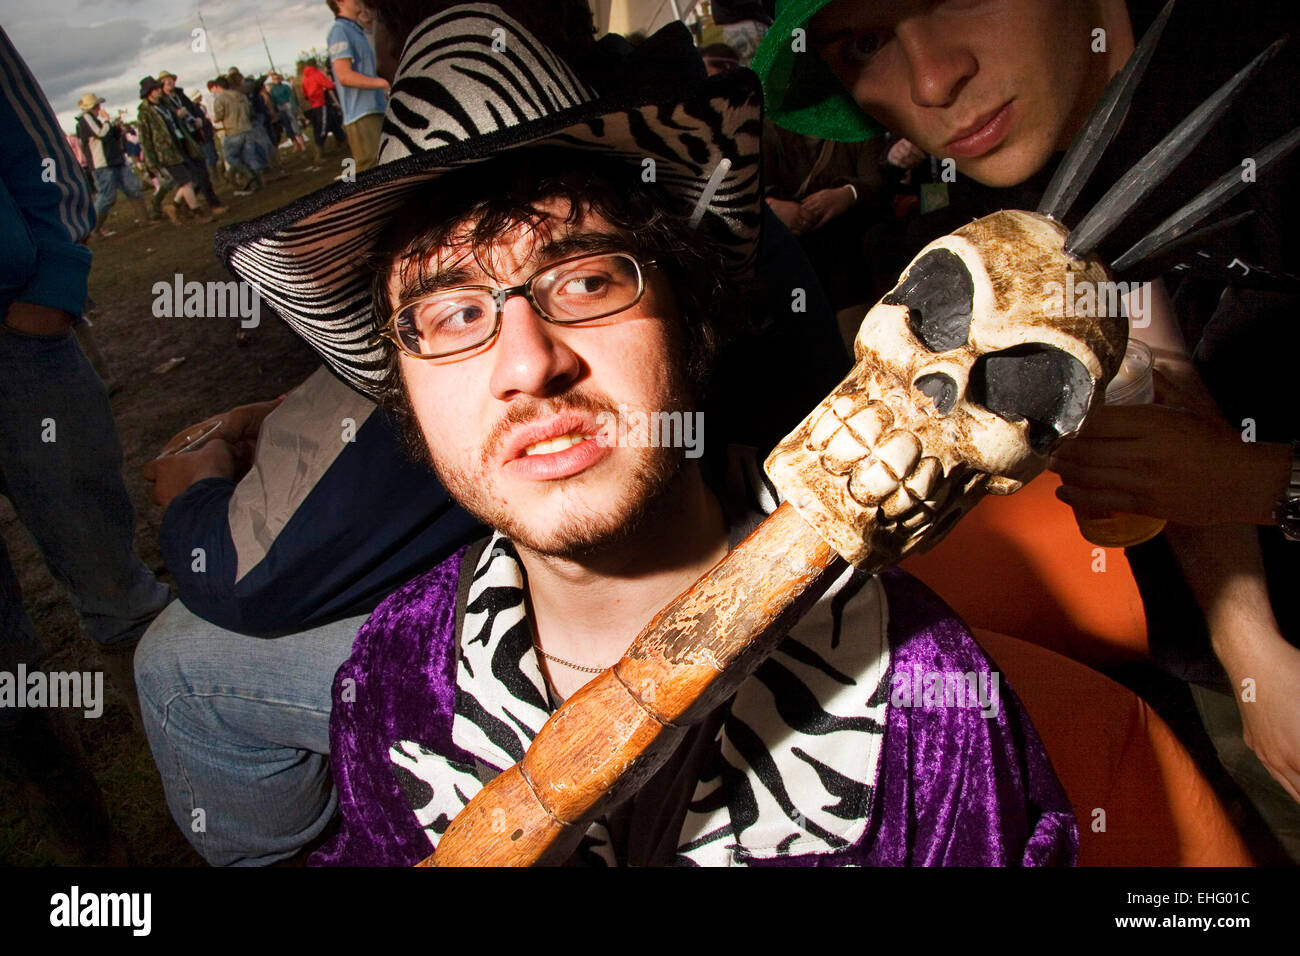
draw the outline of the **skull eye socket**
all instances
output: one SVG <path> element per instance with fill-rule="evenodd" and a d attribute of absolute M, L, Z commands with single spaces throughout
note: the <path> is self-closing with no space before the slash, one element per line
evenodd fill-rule
<path fill-rule="evenodd" d="M 1036 452 L 1047 455 L 1063 436 L 1078 431 L 1091 404 L 1094 388 L 1093 379 L 1080 361 L 1062 350 L 1047 345 L 1030 344 L 980 356 L 972 367 L 968 392 L 969 399 L 1008 421 L 1027 421 L 1029 425 L 1029 442 Z"/>
<path fill-rule="evenodd" d="M 898 286 L 881 300 L 884 305 L 901 305 L 908 309 L 907 323 L 914 335 L 932 352 L 950 351 L 966 344 L 972 319 L 974 288 L 970 273 L 960 258 L 949 250 L 939 249 L 927 253 L 914 263 Z"/>
<path fill-rule="evenodd" d="M 931 398 L 938 412 L 943 415 L 949 414 L 956 406 L 960 393 L 956 382 L 948 375 L 941 373 L 932 373 L 921 376 L 915 383 L 916 389 Z"/>

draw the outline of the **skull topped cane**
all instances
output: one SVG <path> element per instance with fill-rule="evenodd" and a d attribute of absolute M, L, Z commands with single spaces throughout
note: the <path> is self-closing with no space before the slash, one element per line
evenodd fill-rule
<path fill-rule="evenodd" d="M 647 624 L 620 661 L 567 700 L 543 726 L 522 760 L 485 786 L 452 822 L 426 865 L 510 865 L 563 862 L 572 852 L 593 819 L 633 793 L 657 771 L 688 727 L 732 695 L 836 577 L 846 561 L 874 573 L 938 542 L 985 494 L 1010 494 L 1042 471 L 1055 445 L 1078 432 L 1120 365 L 1128 334 L 1123 313 L 1075 316 L 1053 288 L 1107 283 L 1114 272 L 1137 273 L 1208 230 L 1202 224 L 1246 185 L 1235 170 L 1208 188 L 1109 266 L 1096 256 L 1100 244 L 1184 159 L 1280 46 L 1271 46 L 1198 108 L 1118 182 L 1072 232 L 1060 224 L 1118 130 L 1171 11 L 1171 1 L 1110 85 L 1052 181 L 1037 213 L 1003 210 L 930 243 L 907 267 L 898 285 L 867 314 L 855 341 L 856 364 L 845 379 L 769 456 L 765 470 L 786 501 L 741 544 Z M 1259 154 L 1258 167 L 1270 166 L 1300 143 L 1299 129 Z"/>

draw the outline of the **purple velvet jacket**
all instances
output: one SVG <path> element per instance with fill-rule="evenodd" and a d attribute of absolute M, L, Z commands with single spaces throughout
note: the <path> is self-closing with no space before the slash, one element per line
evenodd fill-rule
<path fill-rule="evenodd" d="M 706 857 L 706 861 L 760 865 L 1073 865 L 1078 853 L 1076 820 L 1022 704 L 1003 682 L 996 717 L 966 706 L 921 706 L 921 674 L 965 673 L 989 684 L 998 676 L 962 622 L 923 584 L 897 570 L 882 575 L 878 585 L 861 574 L 826 604 L 843 603 L 867 585 L 876 588 L 887 624 L 887 663 L 854 698 L 884 719 L 836 717 L 812 703 L 812 717 L 792 715 L 804 747 L 787 748 L 786 762 L 811 779 L 806 763 L 840 800 L 805 802 L 806 816 L 784 799 L 782 780 L 763 788 L 737 771 L 719 777 L 711 794 L 703 781 L 692 806 L 710 805 L 713 814 L 692 832 L 713 831 L 681 849 L 710 841 L 726 855 Z M 332 762 L 342 816 L 342 831 L 312 858 L 317 865 L 411 865 L 432 853 L 434 841 L 482 775 L 504 770 L 531 737 L 474 752 L 463 747 L 466 706 L 466 669 L 482 640 L 457 634 L 459 583 L 464 621 L 464 593 L 491 569 L 479 564 L 472 584 L 461 582 L 463 550 L 402 588 L 380 605 L 358 634 L 352 655 L 336 674 L 331 729 Z M 743 763 L 734 751 L 756 749 L 749 730 L 765 706 L 789 719 L 800 689 L 789 682 L 801 662 L 811 661 L 839 680 L 830 689 L 855 683 L 826 662 L 839 642 L 839 617 L 832 641 L 816 650 L 792 644 L 783 664 L 775 654 L 739 691 L 732 705 L 732 737 L 719 743 L 724 758 Z M 419 821 L 391 754 L 397 742 L 416 742 L 419 759 L 439 761 L 464 775 L 454 789 L 458 799 L 431 821 L 432 811 Z M 872 779 L 857 785 L 806 752 L 844 728 L 873 732 Z M 850 839 L 838 839 L 821 826 L 838 818 L 856 825 Z M 798 829 L 823 834 L 822 852 L 799 852 L 811 844 Z M 504 589 L 469 596 L 475 614 Z M 477 657 L 473 670 L 499 672 L 504 654 L 495 654 L 489 668 Z M 779 844 L 772 835 L 793 825 L 798 824 Z M 512 631 L 498 627 L 503 652 Z M 683 852 L 680 863 L 699 862 Z"/>

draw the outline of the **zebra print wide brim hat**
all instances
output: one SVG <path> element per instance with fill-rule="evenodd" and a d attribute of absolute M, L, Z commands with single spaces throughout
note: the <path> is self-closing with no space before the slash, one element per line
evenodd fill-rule
<path fill-rule="evenodd" d="M 654 171 L 654 181 L 695 210 L 691 221 L 721 244 L 738 271 L 750 266 L 756 252 L 760 218 L 761 91 L 755 74 L 744 70 L 706 80 L 693 78 L 604 99 L 586 86 L 567 65 L 496 5 L 462 5 L 425 20 L 409 37 L 392 88 L 381 137 L 378 165 L 350 182 L 335 183 L 266 216 L 218 231 L 217 255 L 318 352 L 344 381 L 366 394 L 378 395 L 387 363 L 372 311 L 367 257 L 382 232 L 414 190 L 454 170 L 521 148 L 546 146 L 603 153 Z"/>

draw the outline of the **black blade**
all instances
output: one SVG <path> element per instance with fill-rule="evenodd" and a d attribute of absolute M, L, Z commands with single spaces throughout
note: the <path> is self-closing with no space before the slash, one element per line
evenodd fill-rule
<path fill-rule="evenodd" d="M 1184 257 L 1180 252 L 1185 248 L 1199 243 L 1213 234 L 1233 227 L 1255 215 L 1255 210 L 1247 210 L 1192 231 L 1176 239 L 1150 254 L 1123 265 L 1121 274 L 1121 267 L 1113 264 L 1111 268 L 1116 275 L 1122 274 L 1127 279 L 1152 280 L 1175 268 Z"/>
<path fill-rule="evenodd" d="M 1173 271 L 1196 277 L 1205 277 L 1217 283 L 1224 283 L 1240 289 L 1281 292 L 1293 295 L 1300 294 L 1300 277 L 1289 273 L 1270 272 L 1256 265 L 1247 264 L 1235 259 L 1229 265 L 1216 261 L 1203 250 L 1176 266 Z"/>
<path fill-rule="evenodd" d="M 1114 262 L 1113 269 L 1117 271 L 1127 270 L 1144 260 L 1163 254 L 1208 217 L 1244 190 L 1251 184 L 1244 180 L 1240 169 L 1235 169 L 1223 176 L 1158 226 Z M 1256 175 L 1294 150 L 1300 143 L 1300 127 L 1263 149 L 1256 159 Z"/>
<path fill-rule="evenodd" d="M 1071 145 L 1043 196 L 1038 209 L 1039 213 L 1060 222 L 1066 216 L 1094 171 L 1097 164 L 1123 123 L 1135 92 L 1151 59 L 1173 9 L 1175 0 L 1169 0 L 1121 71 L 1112 78 L 1079 134 Z"/>
<path fill-rule="evenodd" d="M 1113 186 L 1067 238 L 1065 253 L 1082 259 L 1091 254 L 1110 234 L 1181 163 L 1232 105 L 1248 83 L 1290 38 L 1284 37 L 1276 41 L 1199 106 Z"/>

